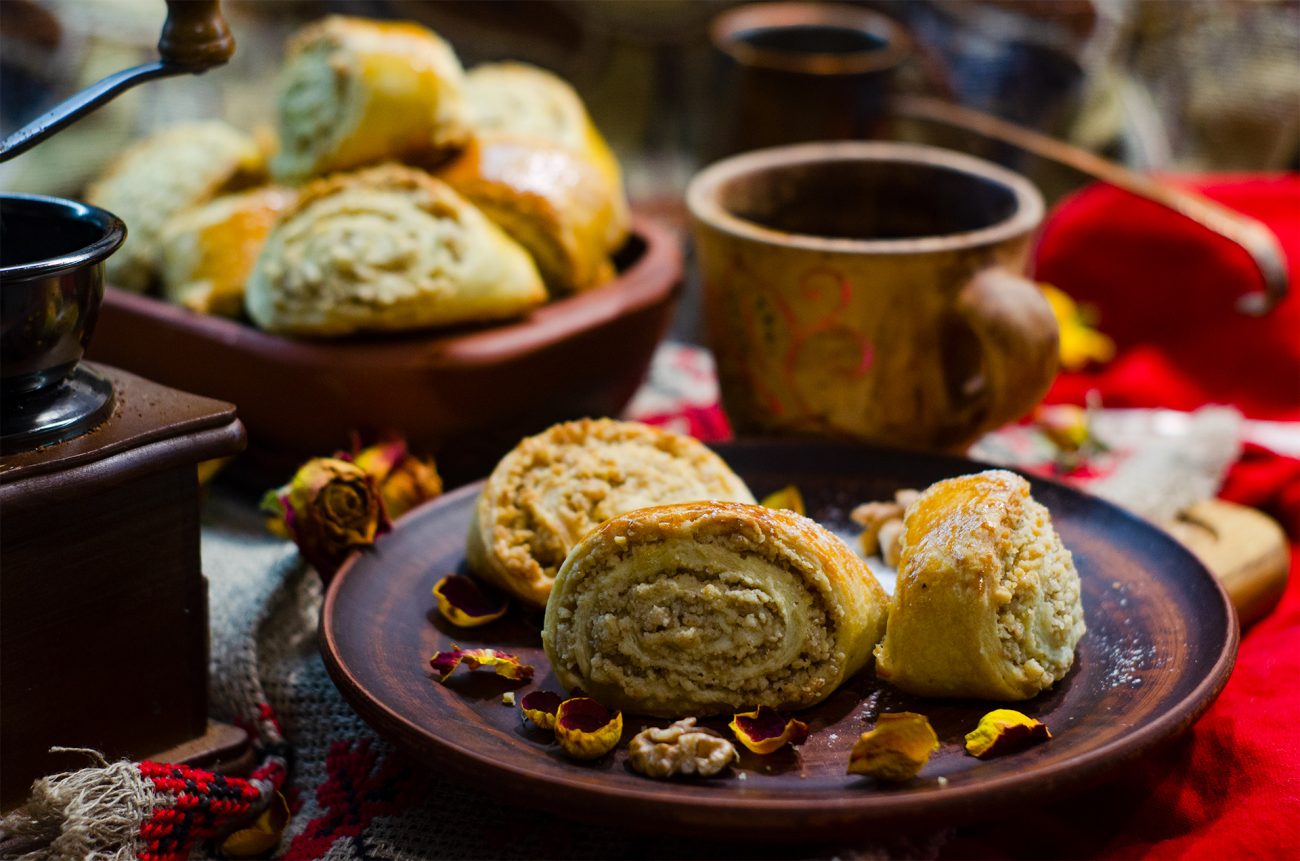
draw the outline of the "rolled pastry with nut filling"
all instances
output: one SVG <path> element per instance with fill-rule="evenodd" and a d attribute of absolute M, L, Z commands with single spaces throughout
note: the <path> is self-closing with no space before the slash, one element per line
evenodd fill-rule
<path fill-rule="evenodd" d="M 436 174 L 486 213 L 497 224 L 531 253 L 551 292 L 562 295 L 586 290 L 608 281 L 615 273 L 604 241 L 612 220 L 616 217 L 614 204 L 598 171 L 571 150 L 539 139 L 496 136 L 478 138 L 453 161 Z"/>
<path fill-rule="evenodd" d="M 559 424 L 521 442 L 499 462 L 488 479 L 476 503 L 467 541 L 467 559 L 475 573 L 529 605 L 546 607 L 554 577 L 570 551 L 586 533 L 606 519 L 641 507 L 697 500 L 731 500 L 751 503 L 755 500 L 744 483 L 721 458 L 695 439 L 635 422 L 585 419 Z"/>
<path fill-rule="evenodd" d="M 1001 469 L 937 482 L 907 508 L 898 576 L 885 637 L 876 651 L 876 674 L 904 691 L 922 696 L 1017 700 L 1029 699 L 1062 679 L 1072 666 L 1076 644 L 1085 632 L 1079 577 L 1068 549 L 1064 547 L 1046 508 L 1031 497 L 1028 481 Z"/>
<path fill-rule="evenodd" d="M 297 199 L 295 191 L 281 187 L 267 186 L 236 194 L 226 195 L 182 213 L 164 229 L 161 238 L 161 260 L 160 271 L 164 296 L 170 301 L 200 313 L 236 317 L 242 315 L 246 281 L 275 222 Z"/>
<path fill-rule="evenodd" d="M 779 710 L 796 710 L 819 703 L 866 664 L 885 627 L 888 598 L 865 562 L 841 540 L 810 519 L 789 511 L 735 503 L 695 502 L 636 510 L 603 523 L 572 550 L 558 573 L 545 616 L 542 641 L 557 679 L 568 688 L 578 687 L 607 706 L 654 716 L 708 715 L 765 705 Z"/>
<path fill-rule="evenodd" d="M 128 237 L 120 249 L 106 261 L 106 273 L 110 284 L 139 293 L 149 288 L 161 264 L 163 231 L 178 215 L 221 194 L 258 184 L 265 175 L 265 156 L 253 138 L 238 129 L 216 120 L 171 125 L 129 146 L 87 190 L 86 201 L 109 210 L 128 224 Z"/>
<path fill-rule="evenodd" d="M 469 134 L 464 105 L 463 70 L 451 46 L 433 31 L 412 22 L 387 22 L 332 15 L 300 29 L 288 41 L 286 62 L 278 78 L 277 127 L 281 149 L 272 163 L 273 174 L 282 182 L 300 182 L 308 177 L 388 159 L 430 159 L 465 142 Z"/>
<path fill-rule="evenodd" d="M 546 289 L 529 255 L 481 213 L 442 182 L 417 169 L 396 165 L 384 165 L 353 173 L 335 175 L 302 187 L 298 203 L 272 228 L 247 285 L 244 307 L 255 324 L 269 331 L 300 335 L 333 336 L 505 319 L 517 316 L 546 300 Z"/>
<path fill-rule="evenodd" d="M 629 231 L 629 208 L 624 192 L 620 167 L 609 146 L 592 121 L 580 97 L 566 81 L 543 69 L 517 61 L 477 65 L 466 74 L 465 82 L 468 117 L 476 137 L 506 136 L 547 142 L 567 149 L 595 171 L 602 181 L 602 190 L 609 213 L 603 224 L 602 246 L 605 252 L 610 255 L 623 245 Z"/>

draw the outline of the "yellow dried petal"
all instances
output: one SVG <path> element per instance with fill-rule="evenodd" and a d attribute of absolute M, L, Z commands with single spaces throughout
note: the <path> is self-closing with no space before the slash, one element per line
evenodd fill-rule
<path fill-rule="evenodd" d="M 769 508 L 790 510 L 801 515 L 806 514 L 805 504 L 800 492 L 795 485 L 789 485 L 762 498 L 761 505 Z"/>
<path fill-rule="evenodd" d="M 916 713 L 903 712 L 881 714 L 874 728 L 862 734 L 851 751 L 848 773 L 866 775 L 882 780 L 896 782 L 909 780 L 917 775 L 928 761 L 933 752 L 939 748 L 938 738 L 926 717 Z"/>
<path fill-rule="evenodd" d="M 806 723 L 792 718 L 787 719 L 775 710 L 767 706 L 761 706 L 753 712 L 735 714 L 729 725 L 738 740 L 748 749 L 756 754 L 765 755 L 772 753 L 788 744 L 799 745 L 807 740 L 808 728 Z"/>
<path fill-rule="evenodd" d="M 1018 751 L 1051 738 L 1050 732 L 1046 725 L 1017 711 L 1009 709 L 997 709 L 983 716 L 975 730 L 965 736 L 965 745 L 967 752 L 979 758 L 988 758 Z"/>
<path fill-rule="evenodd" d="M 290 814 L 287 802 L 281 793 L 276 792 L 269 805 L 250 825 L 229 834 L 221 844 L 222 853 L 228 856 L 240 858 L 268 857 L 279 844 L 283 833 L 289 822 Z"/>
<path fill-rule="evenodd" d="M 563 702 L 563 698 L 558 694 L 549 691 L 537 690 L 527 694 L 518 702 L 522 714 L 541 730 L 554 730 L 559 707 Z"/>
<path fill-rule="evenodd" d="M 1058 321 L 1059 337 L 1059 357 L 1062 367 L 1068 370 L 1076 370 L 1094 361 L 1104 363 L 1113 358 L 1116 349 L 1113 340 L 1093 327 L 1095 312 L 1091 307 L 1078 305 L 1069 295 L 1054 287 L 1044 284 L 1040 287 Z"/>
<path fill-rule="evenodd" d="M 556 711 L 554 729 L 556 738 L 564 752 L 575 759 L 586 760 L 595 759 L 611 751 L 620 741 L 623 728 L 622 711 L 610 711 L 591 698 L 576 697 L 564 701 Z"/>
<path fill-rule="evenodd" d="M 440 614 L 450 623 L 459 627 L 475 627 L 487 624 L 504 616 L 509 608 L 508 601 L 487 596 L 472 579 L 460 575 L 446 575 L 434 585 L 432 592 L 437 600 Z"/>

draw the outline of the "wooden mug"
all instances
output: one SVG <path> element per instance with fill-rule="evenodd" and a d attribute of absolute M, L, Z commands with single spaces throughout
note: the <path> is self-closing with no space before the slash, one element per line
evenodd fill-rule
<path fill-rule="evenodd" d="M 1044 209 L 1041 196 L 1024 177 L 978 159 L 942 149 L 903 143 L 840 142 L 804 144 L 756 151 L 717 162 L 694 177 L 687 191 L 711 343 L 717 358 L 724 406 L 737 432 L 839 437 L 936 450 L 959 450 L 985 432 L 1025 413 L 1040 400 L 1057 371 L 1058 329 L 1048 303 L 1034 284 L 1020 275 Z"/>

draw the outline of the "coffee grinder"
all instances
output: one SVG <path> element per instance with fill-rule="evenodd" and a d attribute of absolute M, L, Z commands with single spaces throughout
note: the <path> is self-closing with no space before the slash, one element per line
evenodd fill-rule
<path fill-rule="evenodd" d="M 21 803 L 35 777 L 84 765 L 84 758 L 49 752 L 53 746 L 96 749 L 109 758 L 158 759 L 234 771 L 250 757 L 246 732 L 207 719 L 208 630 L 205 581 L 200 570 L 198 463 L 240 452 L 246 437 L 232 405 L 167 388 L 110 367 L 81 362 L 103 296 L 104 260 L 121 245 L 130 226 L 104 210 L 69 200 L 31 195 L 0 195 L 0 752 L 0 809 Z M 0 142 L 0 161 L 17 155 L 132 86 L 162 76 L 198 73 L 228 60 L 235 46 L 217 3 L 170 0 L 159 49 L 161 60 L 111 75 Z"/>

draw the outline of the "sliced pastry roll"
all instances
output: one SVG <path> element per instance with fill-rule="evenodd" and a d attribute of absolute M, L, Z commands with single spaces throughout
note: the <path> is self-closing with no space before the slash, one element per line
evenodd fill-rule
<path fill-rule="evenodd" d="M 592 121 L 581 99 L 569 84 L 557 76 L 540 68 L 519 62 L 501 62 L 476 66 L 468 72 L 465 79 L 469 120 L 476 136 L 487 137 L 502 135 L 513 138 L 529 138 L 552 143 L 570 150 L 601 176 L 610 214 L 604 225 L 603 245 L 605 253 L 612 253 L 622 246 L 628 234 L 629 218 L 619 165 L 608 145 Z"/>
<path fill-rule="evenodd" d="M 600 172 L 570 149 L 539 139 L 495 135 L 476 138 L 458 157 L 438 171 L 438 175 L 481 209 L 496 223 L 530 252 L 552 293 L 564 294 L 583 291 L 609 280 L 615 272 L 605 243 L 611 222 L 621 216 Z"/>
<path fill-rule="evenodd" d="M 589 530 L 608 518 L 645 506 L 699 500 L 755 501 L 747 487 L 716 454 L 694 439 L 634 422 L 586 419 L 556 425 L 541 434 L 522 440 L 492 471 L 476 504 L 467 542 L 467 558 L 474 572 L 530 605 L 545 607 L 554 577 L 568 553 Z"/>
<path fill-rule="evenodd" d="M 161 237 L 161 274 L 164 297 L 196 312 L 232 317 L 241 315 L 244 303 L 245 284 L 264 243 L 278 217 L 295 202 L 297 195 L 293 190 L 271 186 L 220 197 L 183 213 L 165 227 Z"/>
<path fill-rule="evenodd" d="M 706 715 L 763 705 L 778 709 L 800 709 L 821 701 L 868 662 L 885 626 L 888 598 L 865 563 L 840 539 L 811 520 L 789 511 L 735 503 L 696 502 L 642 509 L 610 519 L 583 539 L 567 557 L 557 576 L 545 616 L 543 642 L 557 679 L 568 688 L 578 687 L 608 706 L 656 716 Z"/>
<path fill-rule="evenodd" d="M 208 201 L 222 193 L 259 183 L 265 175 L 265 157 L 252 137 L 218 120 L 177 124 L 146 137 L 127 148 L 87 190 L 87 201 L 117 215 L 129 226 L 125 244 L 105 263 L 109 283 L 135 292 L 148 289 L 161 263 L 161 237 L 165 227 L 183 211 Z"/>
<path fill-rule="evenodd" d="M 454 51 L 445 40 L 427 28 L 411 22 L 387 22 L 331 15 L 300 30 L 289 39 L 286 61 L 278 80 L 277 125 L 281 149 L 272 163 L 273 174 L 283 182 L 297 182 L 311 176 L 388 159 L 421 159 L 461 144 L 468 138 L 463 96 L 463 72 Z"/>
<path fill-rule="evenodd" d="M 1085 632 L 1079 578 L 1071 556 L 1056 533 L 1047 509 L 1031 497 L 1027 480 L 999 469 L 937 482 L 907 508 L 898 576 L 885 638 L 876 651 L 878 675 L 906 692 L 924 696 L 1026 700 L 1063 678 L 1072 665 L 1076 645 Z"/>
<path fill-rule="evenodd" d="M 545 287 L 528 253 L 449 187 L 420 170 L 396 165 L 383 165 L 349 174 L 339 174 L 303 186 L 297 204 L 280 219 L 266 241 L 246 288 L 245 305 L 249 317 L 264 330 L 294 334 L 335 336 L 357 332 L 401 330 L 449 324 L 496 320 L 517 316 L 546 300 Z"/>

